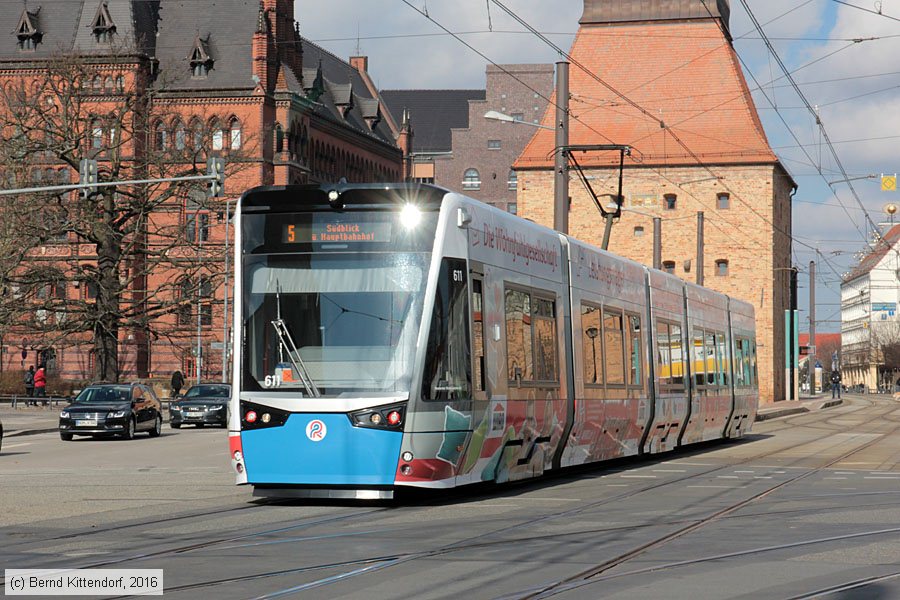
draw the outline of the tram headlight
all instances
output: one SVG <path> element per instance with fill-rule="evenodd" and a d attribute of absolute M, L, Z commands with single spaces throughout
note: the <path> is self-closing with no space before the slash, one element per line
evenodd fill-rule
<path fill-rule="evenodd" d="M 405 402 L 404 404 L 384 406 L 356 411 L 349 413 L 348 416 L 355 427 L 360 427 L 376 429 L 397 430 L 401 430 L 403 424 L 406 407 Z"/>
<path fill-rule="evenodd" d="M 400 213 L 400 223 L 407 229 L 413 229 L 421 222 L 422 216 L 420 209 L 412 204 L 406 204 L 402 209 Z"/>

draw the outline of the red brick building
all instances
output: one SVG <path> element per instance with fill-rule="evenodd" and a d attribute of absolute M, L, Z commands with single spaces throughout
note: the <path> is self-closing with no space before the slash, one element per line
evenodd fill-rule
<path fill-rule="evenodd" d="M 570 53 L 573 58 L 570 79 L 570 144 L 625 144 L 634 149 L 626 160 L 624 178 L 625 212 L 611 234 L 610 251 L 652 265 L 653 217 L 662 218 L 662 267 L 686 279 L 697 280 L 698 212 L 705 213 L 704 285 L 752 303 L 756 309 L 761 403 L 785 399 L 784 311 L 789 307 L 789 270 L 791 266 L 791 196 L 797 185 L 770 148 L 730 39 L 728 0 L 584 0 L 584 12 Z M 520 215 L 552 227 L 554 131 L 539 130 L 517 161 Z M 604 224 L 593 202 L 572 174 L 570 233 L 581 239 L 600 244 Z M 598 194 L 617 194 L 619 153 L 591 152 L 577 155 Z M 556 108 L 550 108 L 542 120 L 552 130 Z"/>
<path fill-rule="evenodd" d="M 221 0 L 213 4 L 167 0 L 93 0 L 43 3 L 0 0 L 0 14 L 17 28 L 0 38 L 0 88 L 8 100 L 48 76 L 48 65 L 64 56 L 81 57 L 96 75 L 82 84 L 84 112 L 100 113 L 124 106 L 124 96 L 146 97 L 146 114 L 130 115 L 148 134 L 121 147 L 138 161 L 142 153 L 165 151 L 180 152 L 200 144 L 199 135 L 211 156 L 239 157 L 240 165 L 228 164 L 224 198 L 218 208 L 200 210 L 188 193 L 151 218 L 183 228 L 197 259 L 221 273 L 225 262 L 226 214 L 242 191 L 254 185 L 347 181 L 394 181 L 404 179 L 404 149 L 409 139 L 409 129 L 392 117 L 368 75 L 365 56 L 344 61 L 301 37 L 292 0 Z M 140 330 L 121 329 L 119 353 L 122 377 L 166 376 L 177 368 L 193 376 L 198 338 L 202 356 L 202 379 L 218 379 L 222 373 L 223 346 L 229 326 L 223 318 L 226 288 L 223 281 L 213 289 L 203 289 L 197 302 L 187 298 L 179 310 Z M 89 379 L 94 368 L 89 336 L 63 340 L 13 330 L 5 336 L 7 356 L 29 351 L 28 365 L 40 349 L 53 359 L 50 369 L 69 379 Z M 74 233 L 32 252 L 31 261 L 52 260 L 57 264 L 97 260 Z M 78 173 L 47 153 L 38 180 L 77 181 Z M 177 301 L 179 272 L 158 270 L 134 285 L 151 290 L 169 286 Z M 53 292 L 71 301 L 89 299 L 90 282 L 67 281 Z M 100 147 L 107 132 L 99 123 L 86 125 L 88 143 Z"/>

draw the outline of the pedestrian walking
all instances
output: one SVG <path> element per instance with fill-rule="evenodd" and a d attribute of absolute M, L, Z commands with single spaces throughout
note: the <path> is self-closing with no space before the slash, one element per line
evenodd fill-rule
<path fill-rule="evenodd" d="M 37 398 L 41 398 L 42 404 L 46 405 L 46 376 L 44 366 L 40 365 L 34 373 L 34 396 L 35 398 L 34 405 L 37 405 Z"/>
<path fill-rule="evenodd" d="M 177 397 L 180 393 L 180 391 L 184 385 L 185 380 L 183 375 L 180 370 L 176 370 L 172 375 L 170 383 L 172 391 L 172 398 Z"/>
<path fill-rule="evenodd" d="M 25 373 L 24 377 L 24 381 L 26 396 L 26 406 L 31 403 L 30 397 L 31 399 L 34 395 L 35 384 L 34 379 L 35 374 L 34 369 L 34 365 L 29 366 L 29 370 Z"/>
<path fill-rule="evenodd" d="M 842 378 L 840 372 L 837 370 L 833 370 L 830 378 L 832 389 L 832 398 L 841 398 L 841 384 Z"/>

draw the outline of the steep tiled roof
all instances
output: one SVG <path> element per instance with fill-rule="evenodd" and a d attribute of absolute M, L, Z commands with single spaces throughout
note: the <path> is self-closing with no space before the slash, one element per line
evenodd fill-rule
<path fill-rule="evenodd" d="M 732 47 L 713 19 L 687 21 L 667 21 L 604 25 L 583 25 L 578 32 L 571 53 L 574 59 L 570 74 L 571 111 L 570 144 L 627 144 L 635 148 L 632 159 L 645 165 L 683 165 L 716 164 L 774 163 L 778 160 L 770 148 Z M 517 168 L 551 168 L 553 163 L 554 131 L 538 130 L 516 163 Z M 579 156 L 579 162 L 591 166 L 617 164 L 617 153 L 595 153 Z M 574 64 L 575 60 L 645 110 L 645 115 Z M 553 127 L 555 118 L 555 95 L 543 119 L 543 125 Z M 689 150 L 685 150 L 676 139 L 676 135 Z"/>
<path fill-rule="evenodd" d="M 117 51 L 136 49 L 141 52 L 152 54 L 155 43 L 155 36 L 160 0 L 46 0 L 29 4 L 28 9 L 36 14 L 39 21 L 42 39 L 35 49 L 24 52 L 20 51 L 17 37 L 10 33 L 0 34 L 0 60 L 26 60 L 31 57 L 44 58 L 75 52 L 83 54 L 108 53 L 112 47 Z M 92 30 L 91 25 L 103 4 L 115 27 L 115 32 L 111 42 L 98 41 Z M 0 0 L 0 12 L 13 27 L 22 12 L 24 3 L 20 0 Z"/>
<path fill-rule="evenodd" d="M 382 90 L 381 95 L 393 115 L 399 119 L 405 109 L 410 109 L 413 132 L 413 151 L 417 153 L 434 153 L 451 151 L 451 128 L 467 128 L 469 124 L 469 100 L 486 100 L 486 90 Z"/>
<path fill-rule="evenodd" d="M 218 89 L 251 89 L 256 85 L 252 79 L 252 56 L 251 43 L 259 12 L 259 0 L 231 0 L 227 2 L 218 2 L 214 8 L 203 8 L 194 0 L 164 0 L 161 3 L 157 55 L 160 73 L 158 85 L 168 90 L 191 89 L 213 90 Z M 206 77 L 198 78 L 191 77 L 190 56 L 198 36 L 205 42 L 205 49 L 216 61 Z"/>
<path fill-rule="evenodd" d="M 844 278 L 844 281 L 850 281 L 859 277 L 867 274 L 873 270 L 893 247 L 900 242 L 900 225 L 895 225 L 880 239 L 873 250 L 861 260 L 859 264 Z"/>

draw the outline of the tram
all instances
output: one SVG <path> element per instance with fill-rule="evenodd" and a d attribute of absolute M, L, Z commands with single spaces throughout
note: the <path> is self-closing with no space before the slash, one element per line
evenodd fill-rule
<path fill-rule="evenodd" d="M 234 375 L 229 427 L 230 453 L 238 484 L 251 484 L 258 496 L 384 499 L 407 487 L 442 489 L 483 482 L 501 483 L 537 477 L 551 470 L 624 457 L 664 452 L 697 442 L 745 436 L 754 420 L 758 402 L 754 309 L 751 305 L 633 262 L 456 193 L 428 185 L 346 185 L 255 188 L 242 195 L 236 214 Z"/>

